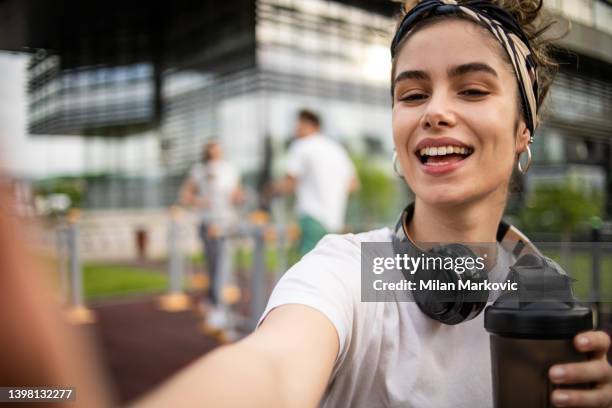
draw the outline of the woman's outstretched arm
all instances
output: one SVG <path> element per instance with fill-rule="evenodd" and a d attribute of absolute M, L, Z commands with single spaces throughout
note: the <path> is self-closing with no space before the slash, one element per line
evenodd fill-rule
<path fill-rule="evenodd" d="M 12 190 L 4 175 L 0 174 L 0 380 L 0 386 L 74 388 L 76 401 L 60 401 L 47 405 L 57 407 L 71 407 L 104 408 L 114 406 L 109 390 L 98 361 L 96 350 L 84 337 L 84 332 L 66 323 L 48 285 L 49 272 L 48 268 L 26 244 L 28 235 L 23 232 L 34 227 L 16 215 Z"/>
<path fill-rule="evenodd" d="M 258 329 L 246 338 L 234 344 L 222 347 L 203 357 L 176 375 L 165 384 L 135 404 L 135 408 L 174 407 L 317 407 L 330 377 L 339 347 L 338 335 L 332 323 L 320 312 L 307 306 L 296 304 L 278 306 L 272 310 Z"/>

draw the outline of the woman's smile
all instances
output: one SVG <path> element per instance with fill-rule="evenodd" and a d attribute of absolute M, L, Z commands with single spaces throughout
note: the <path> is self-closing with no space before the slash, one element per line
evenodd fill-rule
<path fill-rule="evenodd" d="M 463 165 L 468 158 L 474 151 L 473 147 L 456 139 L 447 137 L 442 137 L 438 138 L 425 138 L 418 143 L 415 150 L 415 155 L 420 162 L 422 171 L 430 175 L 442 175 L 453 171 Z"/>

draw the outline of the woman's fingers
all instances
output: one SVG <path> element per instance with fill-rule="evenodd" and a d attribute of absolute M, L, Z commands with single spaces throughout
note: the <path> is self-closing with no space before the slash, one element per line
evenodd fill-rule
<path fill-rule="evenodd" d="M 609 335 L 602 331 L 590 331 L 581 333 L 575 336 L 574 343 L 577 350 L 583 352 L 592 352 L 594 358 L 599 358 L 606 355 L 611 343 Z"/>
<path fill-rule="evenodd" d="M 581 408 L 586 407 L 609 407 L 612 402 L 612 388 L 609 384 L 601 388 L 589 390 L 555 390 L 552 394 L 552 401 L 555 406 L 560 407 L 577 407 Z"/>
<path fill-rule="evenodd" d="M 607 361 L 606 356 L 608 350 L 610 346 L 610 337 L 605 332 L 599 331 L 591 331 L 578 334 L 574 339 L 574 344 L 578 351 L 586 353 L 591 353 L 592 357 L 589 361 L 578 363 L 559 364 L 551 367 L 549 371 L 549 376 L 552 382 L 557 384 L 602 383 L 612 382 L 612 369 Z"/>
<path fill-rule="evenodd" d="M 558 384 L 605 383 L 610 375 L 610 365 L 602 358 L 595 360 L 591 360 L 579 363 L 572 363 L 552 366 L 549 372 L 549 376 L 552 382 Z"/>
<path fill-rule="evenodd" d="M 574 344 L 578 351 L 591 354 L 590 361 L 555 365 L 549 369 L 549 377 L 554 384 L 576 384 L 593 383 L 596 387 L 588 390 L 556 389 L 551 396 L 552 402 L 558 407 L 612 407 L 612 368 L 605 357 L 610 346 L 610 336 L 600 331 L 582 332 L 574 338 Z"/>

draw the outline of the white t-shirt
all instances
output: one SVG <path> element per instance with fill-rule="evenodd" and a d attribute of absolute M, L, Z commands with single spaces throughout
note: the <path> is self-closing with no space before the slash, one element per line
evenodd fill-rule
<path fill-rule="evenodd" d="M 434 407 L 483 408 L 492 406 L 492 389 L 489 336 L 484 327 L 484 312 L 472 320 L 452 326 L 437 322 L 423 314 L 414 302 L 361 302 L 360 273 L 360 242 L 391 242 L 391 231 L 386 228 L 359 234 L 327 235 L 320 241 L 317 247 L 291 268 L 278 282 L 260 319 L 259 325 L 270 310 L 281 305 L 295 303 L 309 306 L 321 312 L 331 321 L 337 332 L 340 346 L 332 374 L 320 406 L 329 407 L 373 408 L 378 407 L 409 407 L 430 408 Z M 489 273 L 489 281 L 500 282 L 505 280 L 509 268 L 515 261 L 515 257 L 498 244 L 496 265 Z"/>
<path fill-rule="evenodd" d="M 196 184 L 198 196 L 206 198 L 209 202 L 209 207 L 202 209 L 200 214 L 202 221 L 209 222 L 228 223 L 235 220 L 235 214 L 231 197 L 232 193 L 238 186 L 240 181 L 239 174 L 235 168 L 228 162 L 221 160 L 216 160 L 205 164 L 199 163 L 195 164 L 191 169 L 189 175 Z"/>
<path fill-rule="evenodd" d="M 310 216 L 318 221 L 330 232 L 340 231 L 343 226 L 348 196 L 348 189 L 355 172 L 353 164 L 344 149 L 337 143 L 321 135 L 318 134 L 295 140 L 290 147 L 287 162 L 287 173 L 297 179 L 296 196 L 296 206 L 299 214 Z"/>

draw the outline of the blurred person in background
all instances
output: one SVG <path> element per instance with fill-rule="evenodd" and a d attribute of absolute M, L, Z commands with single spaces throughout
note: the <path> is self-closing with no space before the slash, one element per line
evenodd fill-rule
<path fill-rule="evenodd" d="M 223 151 L 218 141 L 212 140 L 204 145 L 202 153 L 202 161 L 192 167 L 180 190 L 180 203 L 199 212 L 199 220 L 198 233 L 202 243 L 207 266 L 209 279 L 208 294 L 209 305 L 202 304 L 206 317 L 206 324 L 209 330 L 220 330 L 224 328 L 226 318 L 219 306 L 219 281 L 222 242 L 225 229 L 237 221 L 236 205 L 244 201 L 244 193 L 241 186 L 240 174 L 234 166 L 223 158 Z"/>
<path fill-rule="evenodd" d="M 76 400 L 48 403 L 56 407 L 84 407 L 89 408 L 113 406 L 99 365 L 97 352 L 76 329 L 63 319 L 60 306 L 55 302 L 49 286 L 50 273 L 36 260 L 36 256 L 26 246 L 24 227 L 27 223 L 18 216 L 13 191 L 8 180 L 0 176 L 0 322 L 1 326 L 0 345 L 0 387 L 41 387 L 74 388 Z M 30 402 L 13 404 L 15 406 L 28 406 L 41 405 Z M 13 405 L 0 403 L 1 407 Z"/>
<path fill-rule="evenodd" d="M 299 250 L 301 256 L 310 251 L 325 234 L 341 232 L 344 225 L 348 195 L 359 188 L 359 183 L 355 169 L 348 155 L 342 146 L 322 134 L 320 119 L 316 113 L 304 109 L 299 112 L 295 131 L 297 136 L 289 148 L 286 175 L 271 185 L 269 193 L 273 195 L 284 195 L 295 194 L 301 234 Z"/>

